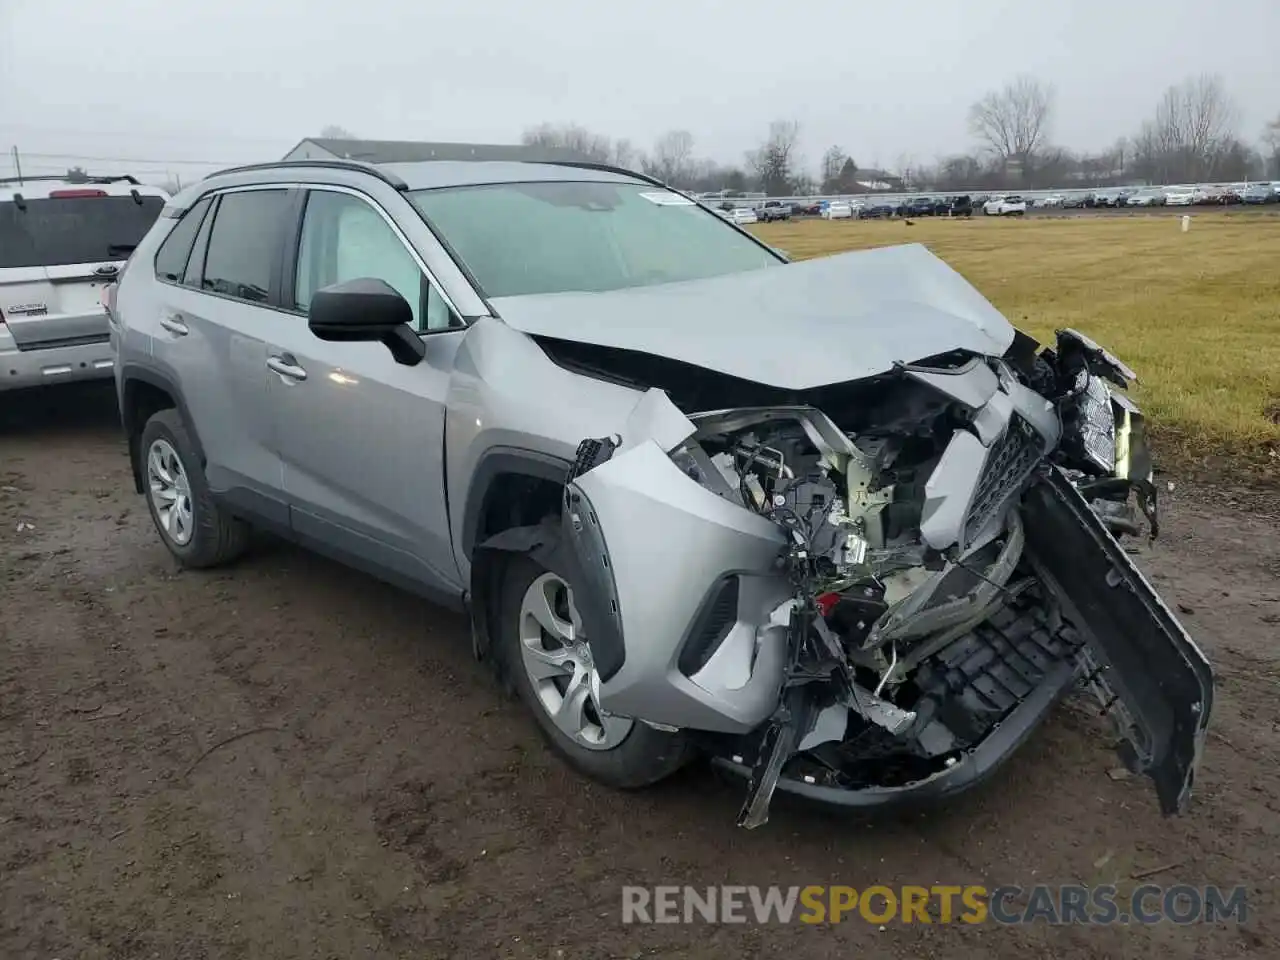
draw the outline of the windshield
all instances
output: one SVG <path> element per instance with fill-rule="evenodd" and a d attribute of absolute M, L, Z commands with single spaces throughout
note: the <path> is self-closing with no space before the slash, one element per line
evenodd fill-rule
<path fill-rule="evenodd" d="M 415 191 L 408 196 L 468 268 L 487 297 L 498 297 L 574 291 L 598 292 L 710 277 L 782 265 L 768 250 L 677 193 L 644 184 L 558 181 L 496 184 Z"/>
<path fill-rule="evenodd" d="M 157 219 L 164 202 L 161 197 L 143 196 L 140 204 L 130 196 L 112 197 L 27 199 L 21 208 L 13 201 L 0 202 L 0 268 L 62 265 L 125 260 Z"/>

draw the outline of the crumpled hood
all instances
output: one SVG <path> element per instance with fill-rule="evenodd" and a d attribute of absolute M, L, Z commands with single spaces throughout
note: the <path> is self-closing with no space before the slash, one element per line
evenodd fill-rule
<path fill-rule="evenodd" d="M 1014 339 L 1014 328 L 971 284 L 922 245 L 912 244 L 847 253 L 720 277 L 599 293 L 540 294 L 492 299 L 492 307 L 505 323 L 528 334 L 658 355 L 777 388 L 799 390 L 862 378 L 889 371 L 896 362 L 913 362 L 955 349 L 1001 355 Z"/>

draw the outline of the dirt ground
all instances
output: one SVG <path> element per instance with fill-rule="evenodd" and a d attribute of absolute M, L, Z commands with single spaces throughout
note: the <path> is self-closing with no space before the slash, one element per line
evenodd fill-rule
<path fill-rule="evenodd" d="M 143 500 L 133 493 L 109 391 L 28 398 L 0 418 L 0 958 L 88 958 L 461 957 L 563 958 L 650 957 L 1104 957 L 1157 954 L 1167 959 L 1280 956 L 1275 875 L 1280 871 L 1280 665 L 1280 497 L 1177 483 L 1167 498 L 1167 533 L 1141 560 L 1213 659 L 1219 677 L 1214 722 L 1193 807 L 1186 818 L 1161 819 L 1145 780 L 1109 778 L 1116 765 L 1090 708 L 1069 703 L 989 785 L 944 809 L 868 820 L 839 819 L 777 803 L 770 824 L 751 834 L 733 826 L 742 789 L 700 766 L 645 794 L 618 794 L 576 778 L 546 752 L 517 704 L 504 700 L 470 655 L 463 620 L 363 576 L 281 544 L 264 543 L 235 568 L 207 574 L 179 572 L 152 529 Z M 1148 882 L 1247 885 L 1250 915 L 1245 924 L 1117 928 L 906 925 L 622 925 L 622 884 L 914 884 L 1119 882 L 1158 869 Z"/>

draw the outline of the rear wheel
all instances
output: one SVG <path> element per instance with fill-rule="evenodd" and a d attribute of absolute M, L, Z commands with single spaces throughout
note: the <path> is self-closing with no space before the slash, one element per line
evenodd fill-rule
<path fill-rule="evenodd" d="M 619 788 L 639 788 L 656 782 L 676 771 L 692 754 L 685 735 L 660 731 L 629 718 L 609 716 L 601 711 L 597 702 L 598 680 L 593 668 L 590 648 L 582 631 L 569 583 L 526 556 L 515 556 L 507 562 L 500 599 L 497 641 L 510 676 L 548 744 L 574 768 L 599 782 Z"/>
<path fill-rule="evenodd" d="M 244 551 L 248 538 L 248 527 L 240 520 L 227 514 L 213 499 L 193 444 L 179 413 L 172 408 L 154 413 L 144 427 L 139 441 L 148 507 L 156 527 L 167 548 L 182 565 L 193 568 L 211 567 L 230 562 Z"/>

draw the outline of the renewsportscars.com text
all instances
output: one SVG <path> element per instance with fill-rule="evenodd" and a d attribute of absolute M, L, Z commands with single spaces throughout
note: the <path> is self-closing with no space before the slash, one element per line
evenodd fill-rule
<path fill-rule="evenodd" d="M 687 886 L 622 887 L 622 921 L 626 923 L 782 923 L 826 924 L 853 921 L 882 925 L 893 923 L 1028 924 L 1032 923 L 1101 925 L 1124 924 L 1245 922 L 1248 912 L 1245 887 L 1226 888 L 1144 884 L 1124 893 L 1115 885 L 1002 886 L 989 888 L 977 885 L 889 886 L 875 885 L 859 889 L 851 886 L 725 886 L 698 888 Z"/>

